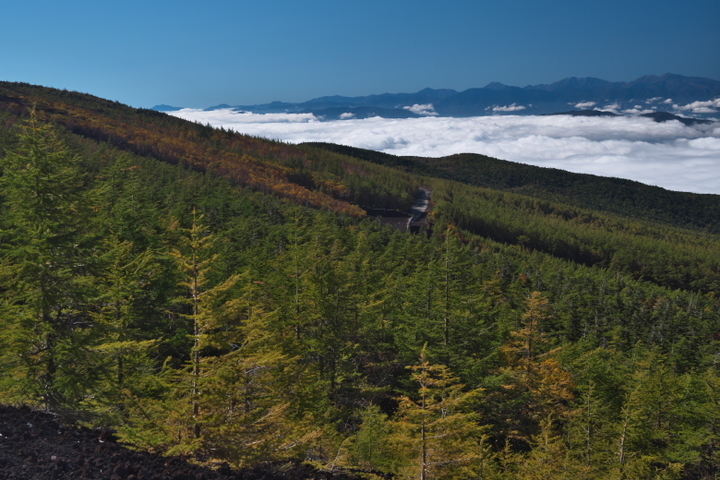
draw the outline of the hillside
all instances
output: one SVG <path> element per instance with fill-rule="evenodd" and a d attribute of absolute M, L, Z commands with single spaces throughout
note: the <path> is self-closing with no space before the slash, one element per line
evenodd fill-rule
<path fill-rule="evenodd" d="M 363 215 L 360 210 L 332 197 L 343 195 L 331 184 L 323 185 L 325 192 L 317 190 L 312 191 L 293 181 L 291 172 L 277 161 L 287 161 L 302 155 L 298 149 L 282 144 L 260 141 L 192 124 L 149 110 L 139 110 L 86 95 L 15 83 L 0 83 L 0 95 L 5 115 L 24 115 L 33 107 L 43 121 L 56 122 L 75 134 L 112 145 L 118 148 L 144 156 L 150 156 L 172 164 L 182 164 L 199 171 L 213 170 L 244 184 L 304 203 L 327 207 L 354 215 Z"/>
<path fill-rule="evenodd" d="M 139 110 L 87 95 L 22 84 L 0 84 L 0 404 L 53 411 L 91 428 L 113 430 L 117 439 L 139 451 L 186 457 L 207 466 L 227 462 L 232 468 L 312 466 L 325 474 L 343 468 L 368 478 L 497 479 L 569 478 L 712 479 L 720 472 L 720 372 L 716 363 L 720 336 L 720 237 L 717 233 L 717 196 L 678 194 L 629 182 L 528 168 L 488 158 L 458 156 L 439 159 L 397 157 L 324 144 L 289 145 L 189 123 L 158 112 Z M 409 212 L 419 193 L 431 195 L 432 209 L 418 235 L 403 232 L 370 216 L 366 212 Z M 0 460 L 10 447 L 0 442 Z"/>
<path fill-rule="evenodd" d="M 556 169 L 539 167 L 500 160 L 478 154 L 459 154 L 441 158 L 399 157 L 384 153 L 331 144 L 307 144 L 357 158 L 402 169 L 408 172 L 449 179 L 481 187 L 521 194 L 587 209 L 602 211 L 631 218 L 651 220 L 678 227 L 690 228 L 720 234 L 720 196 L 675 192 L 629 180 L 585 174 L 576 174 Z"/>

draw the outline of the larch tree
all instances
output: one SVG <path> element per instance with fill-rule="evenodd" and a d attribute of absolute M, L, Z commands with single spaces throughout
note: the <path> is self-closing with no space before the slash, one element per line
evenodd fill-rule
<path fill-rule="evenodd" d="M 471 478 L 482 463 L 488 451 L 482 447 L 485 440 L 484 427 L 479 424 L 479 414 L 473 410 L 472 405 L 482 391 L 477 389 L 466 391 L 445 365 L 432 364 L 428 359 L 424 348 L 421 353 L 420 364 L 410 367 L 413 371 L 412 379 L 420 385 L 416 399 L 405 396 L 399 398 L 399 407 L 395 415 L 394 425 L 399 436 L 398 451 L 404 451 L 409 463 L 402 473 L 405 478 L 415 478 L 422 480 Z"/>
<path fill-rule="evenodd" d="M 549 317 L 549 300 L 539 291 L 531 294 L 526 303 L 526 308 L 521 317 L 520 328 L 511 332 L 511 339 L 500 348 L 500 354 L 506 365 L 499 370 L 506 380 L 500 401 L 508 411 L 506 434 L 527 442 L 533 434 L 537 433 L 540 422 L 550 417 L 554 420 L 566 419 L 570 414 L 569 403 L 574 397 L 574 382 L 570 374 L 553 355 L 557 350 L 547 351 L 549 342 L 543 330 L 543 325 Z"/>
<path fill-rule="evenodd" d="M 147 339 L 144 330 L 143 304 L 145 300 L 146 290 L 150 287 L 159 270 L 154 253 L 149 249 L 135 255 L 133 245 L 130 241 L 120 241 L 114 234 L 102 242 L 105 251 L 100 257 L 102 277 L 99 282 L 98 295 L 95 300 L 97 306 L 92 314 L 99 336 L 93 349 L 102 360 L 99 366 L 104 375 L 94 395 L 86 401 L 104 421 L 117 422 L 127 415 L 126 404 L 136 397 L 145 395 L 142 390 L 148 378 L 154 374 L 154 367 L 150 354 L 161 341 L 157 339 Z"/>
<path fill-rule="evenodd" d="M 232 315 L 232 311 L 237 308 L 237 303 L 227 296 L 227 292 L 235 286 L 241 276 L 235 274 L 216 286 L 211 286 L 211 273 L 218 256 L 211 253 L 214 237 L 208 232 L 209 228 L 202 224 L 202 217 L 193 209 L 191 227 L 182 230 L 181 247 L 171 252 L 178 264 L 181 274 L 180 286 L 185 289 L 186 294 L 177 300 L 187 308 L 184 315 L 191 323 L 191 344 L 188 365 L 189 375 L 180 375 L 189 382 L 187 394 L 180 393 L 179 397 L 187 399 L 190 407 L 191 429 L 190 437 L 195 444 L 199 443 L 202 432 L 200 408 L 201 400 L 201 385 L 203 374 L 203 349 L 212 346 L 215 335 L 221 332 L 223 316 Z M 182 423 L 187 422 L 184 417 Z"/>
<path fill-rule="evenodd" d="M 260 306 L 252 304 L 251 283 L 240 298 L 244 305 L 239 322 L 234 328 L 228 329 L 216 343 L 217 347 L 225 347 L 226 353 L 204 359 L 204 374 L 201 381 L 202 391 L 199 416 L 203 425 L 201 454 L 225 460 L 237 466 L 251 465 L 257 462 L 291 458 L 319 436 L 320 431 L 313 426 L 310 415 L 298 410 L 299 397 L 303 395 L 299 384 L 309 380 L 305 366 L 282 351 L 282 344 L 270 325 L 277 322 L 277 314 L 265 312 Z"/>
<path fill-rule="evenodd" d="M 82 219 L 88 218 L 89 211 L 84 201 L 85 186 L 79 158 L 71 153 L 54 127 L 40 121 L 33 111 L 23 128 L 18 150 L 7 155 L 0 163 L 3 173 L 0 182 L 5 201 L 0 242 L 0 293 L 5 324 L 1 330 L 2 360 L 6 377 L 2 378 L 4 400 L 21 400 L 53 408 L 74 403 L 83 397 L 96 377 L 91 353 L 88 346 L 94 332 L 88 300 L 92 295 L 93 281 L 92 265 L 94 257 L 92 242 L 88 242 Z"/>

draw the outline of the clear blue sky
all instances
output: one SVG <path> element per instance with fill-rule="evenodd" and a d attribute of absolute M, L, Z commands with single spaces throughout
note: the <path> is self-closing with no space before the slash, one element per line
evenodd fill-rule
<path fill-rule="evenodd" d="M 492 81 L 521 86 L 552 82 L 568 76 L 591 76 L 613 81 L 630 81 L 642 75 L 671 73 L 720 79 L 720 0 L 490 0 L 352 0 L 227 0 L 126 0 L 4 1 L 0 34 L 0 80 L 25 82 L 85 92 L 138 107 L 149 107 L 160 103 L 189 107 L 205 107 L 221 103 L 252 104 L 279 100 L 296 102 L 330 94 L 353 96 L 387 92 L 413 92 L 426 87 L 464 89 L 483 86 Z"/>

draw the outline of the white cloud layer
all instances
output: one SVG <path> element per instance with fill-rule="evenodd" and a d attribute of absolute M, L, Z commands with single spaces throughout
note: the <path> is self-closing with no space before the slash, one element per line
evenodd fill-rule
<path fill-rule="evenodd" d="M 496 106 L 492 108 L 493 113 L 494 112 L 511 112 L 520 111 L 526 109 L 527 107 L 522 105 L 518 105 L 515 103 L 512 104 L 507 106 Z"/>
<path fill-rule="evenodd" d="M 581 109 L 585 109 L 593 107 L 597 104 L 593 101 L 585 101 L 587 102 L 582 102 L 575 104 L 575 108 Z"/>
<path fill-rule="evenodd" d="M 596 108 L 596 110 L 607 111 L 618 114 L 621 107 L 618 103 L 614 103 L 605 106 L 601 108 Z"/>
<path fill-rule="evenodd" d="M 720 112 L 720 98 L 708 101 L 699 101 L 693 102 L 689 104 L 681 106 L 677 105 L 672 105 L 676 110 L 683 111 L 688 111 L 694 113 L 716 113 Z"/>
<path fill-rule="evenodd" d="M 267 114 L 236 113 L 230 110 L 205 111 L 185 109 L 171 113 L 182 118 L 253 135 L 295 143 L 313 141 L 334 143 L 381 151 L 392 154 L 438 157 L 459 153 L 479 153 L 501 159 L 539 166 L 557 168 L 573 172 L 625 178 L 678 191 L 720 194 L 720 123 L 688 127 L 676 121 L 657 123 L 648 118 L 629 117 L 518 116 L 514 115 L 457 118 L 428 116 L 423 118 L 399 119 L 370 118 L 321 122 L 311 114 Z"/>
<path fill-rule="evenodd" d="M 655 111 L 655 108 L 648 109 L 644 109 L 641 105 L 636 105 L 632 108 L 623 110 L 623 113 L 636 115 L 652 113 Z"/>
<path fill-rule="evenodd" d="M 418 115 L 429 116 L 437 116 L 438 114 L 434 109 L 434 104 L 415 104 L 411 106 L 405 106 L 403 108 L 412 112 Z"/>

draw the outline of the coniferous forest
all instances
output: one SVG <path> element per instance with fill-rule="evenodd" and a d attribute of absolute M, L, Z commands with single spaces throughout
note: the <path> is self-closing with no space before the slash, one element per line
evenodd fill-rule
<path fill-rule="evenodd" d="M 565 175 L 566 183 L 553 187 L 553 172 L 482 157 L 474 170 L 470 158 L 410 159 L 322 144 L 292 145 L 245 136 L 82 94 L 16 83 L 0 83 L 0 403 L 46 409 L 90 426 L 111 429 L 132 448 L 243 467 L 266 462 L 305 461 L 325 470 L 345 469 L 367 479 L 716 479 L 720 471 L 720 196 L 673 193 L 621 180 Z M 432 192 L 431 209 L 422 227 L 405 232 L 365 212 L 409 212 L 421 188 Z"/>

